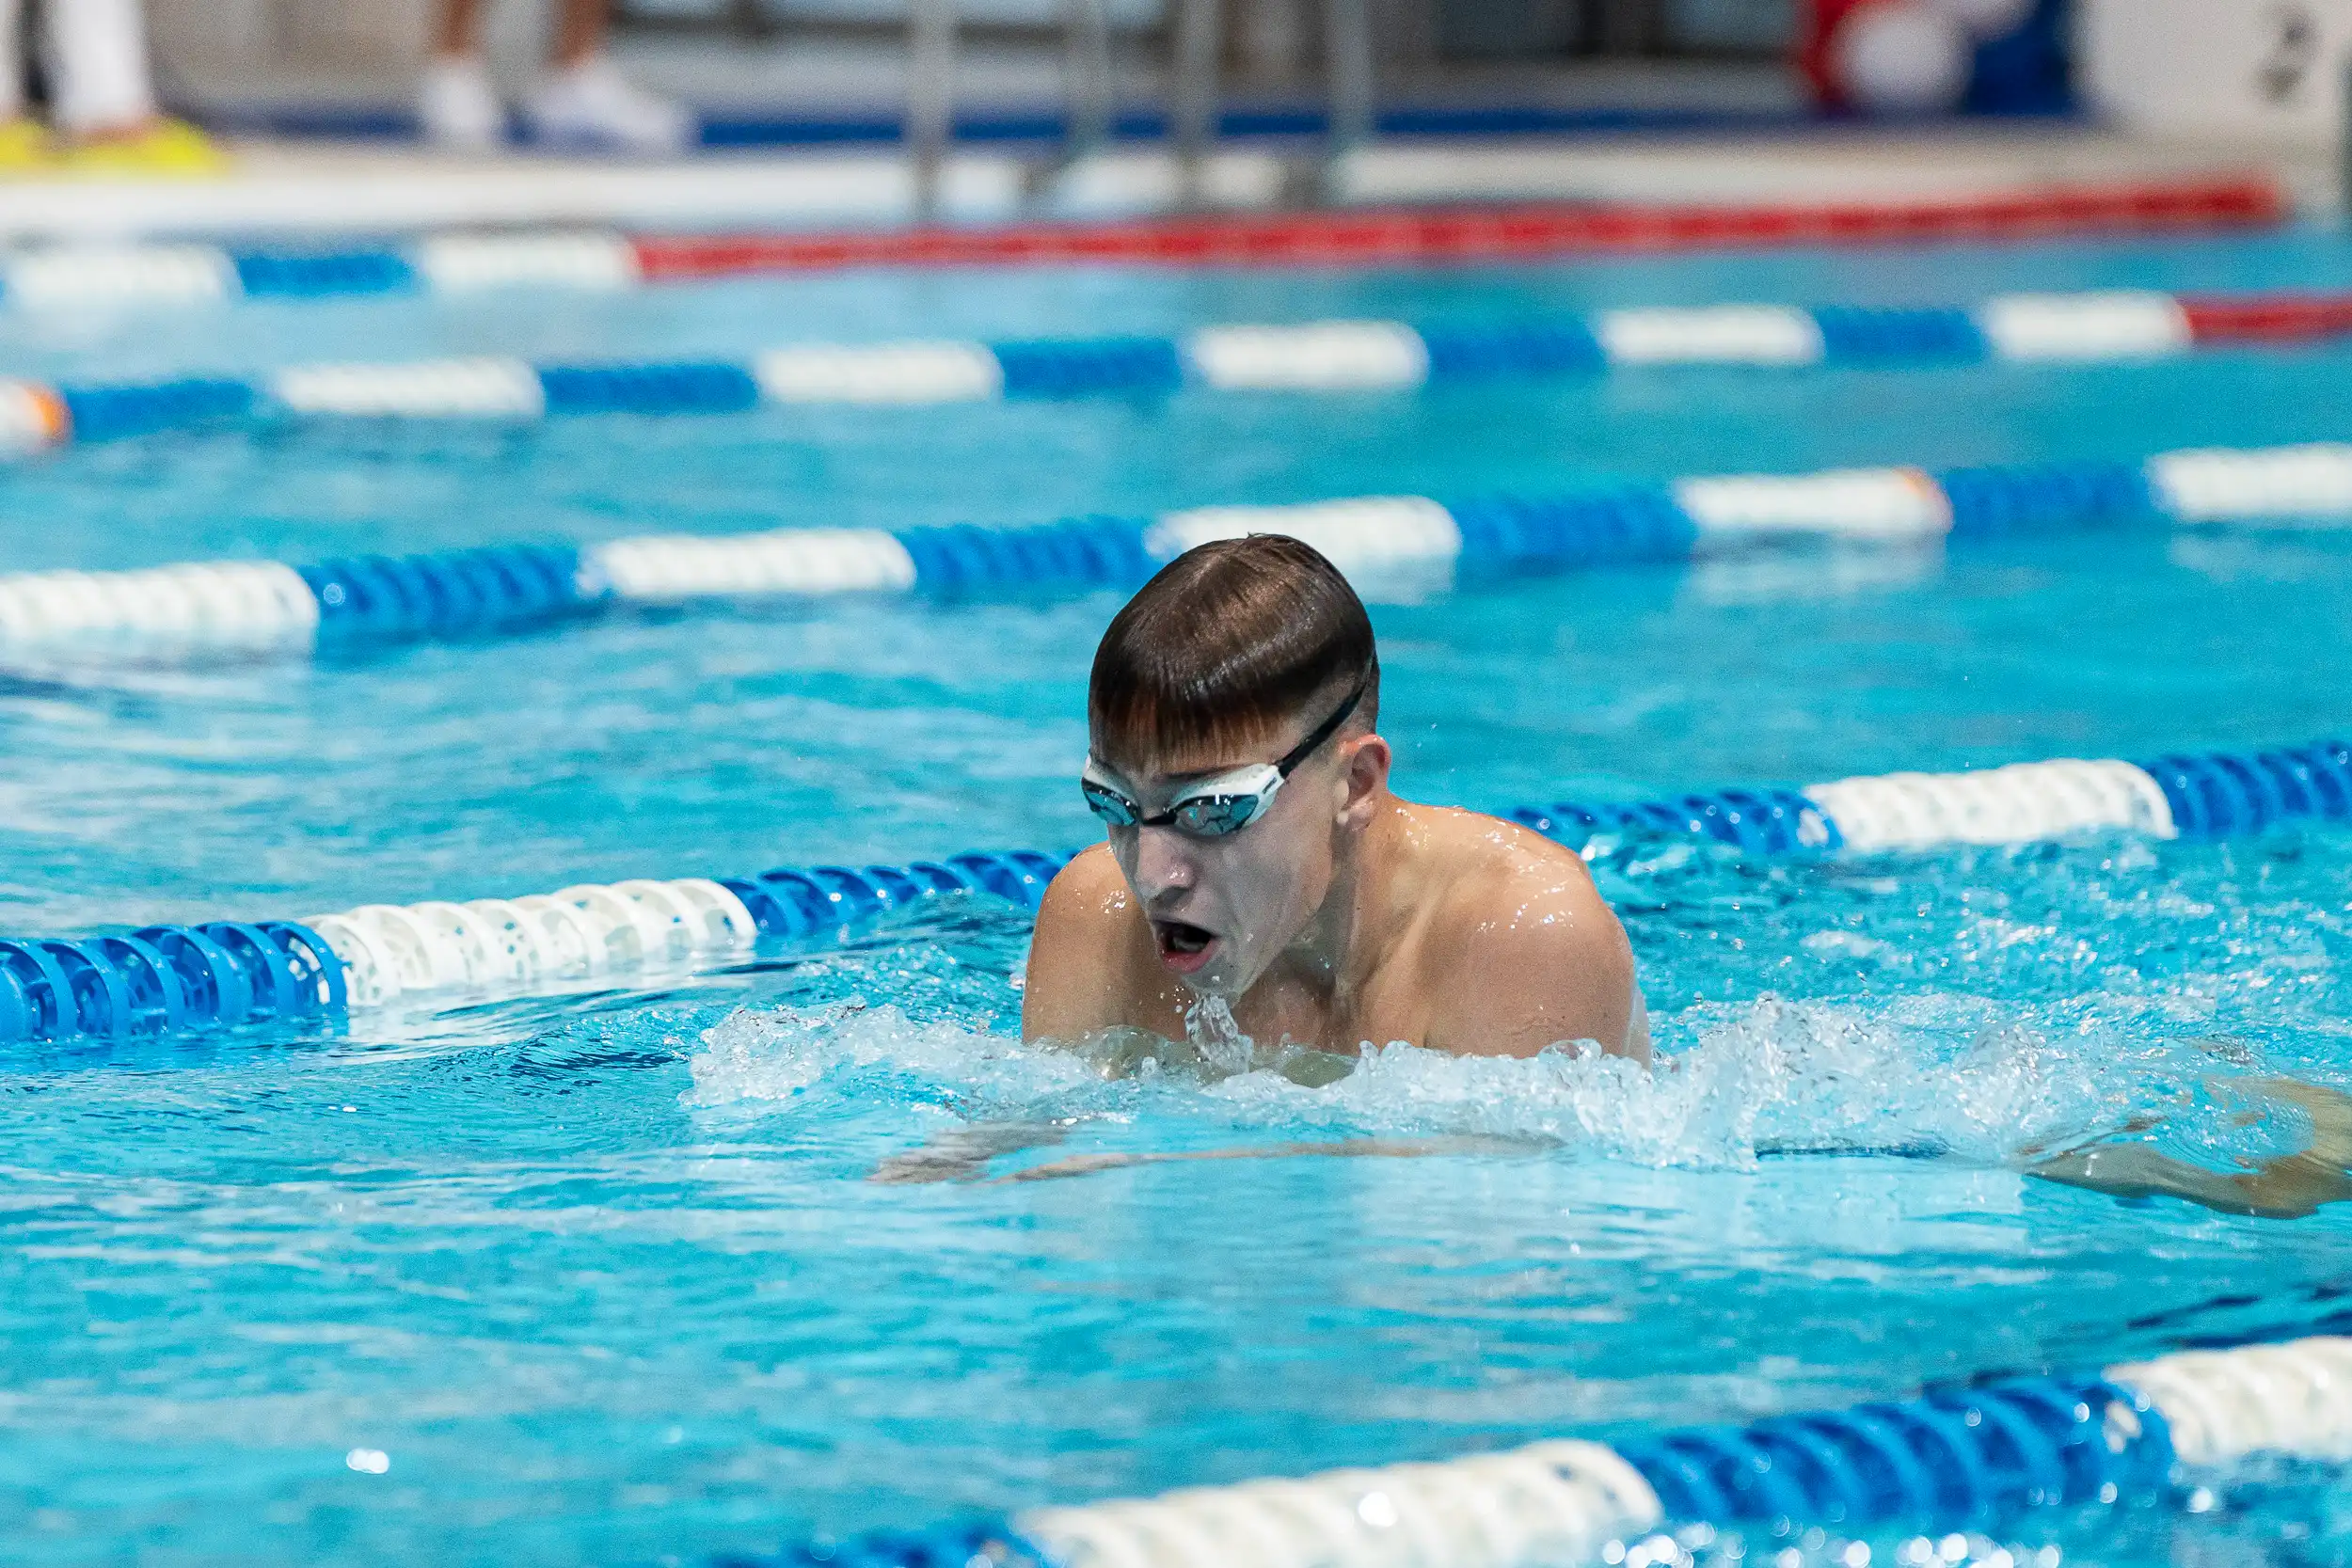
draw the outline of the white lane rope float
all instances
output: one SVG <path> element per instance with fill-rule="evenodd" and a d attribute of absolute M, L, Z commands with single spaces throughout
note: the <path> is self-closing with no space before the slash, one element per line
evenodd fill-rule
<path fill-rule="evenodd" d="M 1985 469 L 1865 468 L 1794 475 L 1720 475 L 1577 492 L 1462 499 L 1385 495 L 1281 505 L 1194 506 L 1146 518 L 1088 517 L 1021 527 L 804 528 L 721 536 L 646 534 L 577 545 L 517 545 L 404 556 L 352 557 L 304 565 L 235 561 L 143 569 L 0 573 L 0 661 L 96 656 L 163 658 L 495 636 L 631 607 L 872 594 L 1075 593 L 1131 587 L 1173 556 L 1206 540 L 1278 532 L 1306 539 L 1376 595 L 1402 582 L 1420 593 L 1468 578 L 1536 576 L 1808 543 L 1913 549 L 2012 533 L 2126 525 L 2328 529 L 2352 528 L 2352 442 L 2274 449 L 2167 452 L 2138 464 L 2095 462 Z M 410 380 L 361 384 L 342 368 L 308 373 L 288 394 L 316 405 L 433 408 L 453 417 L 525 418 L 542 390 L 513 362 L 467 360 L 422 368 Z M 41 389 L 0 385 L 0 440 L 38 437 L 58 412 Z"/>

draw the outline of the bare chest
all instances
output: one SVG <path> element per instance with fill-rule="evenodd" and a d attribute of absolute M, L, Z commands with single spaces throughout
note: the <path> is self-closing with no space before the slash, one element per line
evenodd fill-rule
<path fill-rule="evenodd" d="M 1391 975 L 1375 975 L 1360 987 L 1327 990 L 1296 983 L 1263 982 L 1232 1007 L 1234 1025 L 1263 1048 L 1286 1043 L 1352 1056 L 1362 1044 L 1424 1043 L 1429 1031 L 1428 998 L 1417 989 Z M 1152 1027 L 1172 1038 L 1184 1037 L 1194 997 L 1175 987 L 1152 1011 L 1159 1016 Z"/>

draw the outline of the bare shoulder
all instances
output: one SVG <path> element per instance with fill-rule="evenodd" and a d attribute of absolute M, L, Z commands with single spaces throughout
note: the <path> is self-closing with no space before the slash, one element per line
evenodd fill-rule
<path fill-rule="evenodd" d="M 1025 1037 L 1070 1039 L 1131 1020 L 1137 956 L 1149 958 L 1150 939 L 1120 870 L 1105 846 L 1095 846 L 1075 857 L 1051 882 L 1040 905 L 1024 985 L 1023 1031 Z"/>
<path fill-rule="evenodd" d="M 1414 807 L 1425 821 L 1424 852 L 1441 869 L 1443 895 L 1437 906 L 1446 927 L 1465 936 L 1522 930 L 1566 931 L 1592 924 L 1576 917 L 1595 913 L 1608 916 L 1607 927 L 1622 935 L 1581 855 L 1514 822 L 1455 808 Z"/>
<path fill-rule="evenodd" d="M 1050 922 L 1082 924 L 1100 922 L 1116 923 L 1130 917 L 1132 895 L 1108 846 L 1099 844 L 1075 855 L 1052 880 L 1040 905 L 1039 925 Z"/>
<path fill-rule="evenodd" d="M 1638 1012 L 1631 948 L 1622 925 L 1601 895 L 1581 856 L 1517 824 L 1470 812 L 1418 807 L 1429 814 L 1427 849 L 1442 868 L 1442 892 L 1432 901 L 1422 949 L 1434 1007 L 1432 1043 L 1463 1053 L 1526 1055 L 1555 1042 L 1592 1039 L 1609 1051 L 1645 1055 L 1645 1033 L 1634 1028 Z"/>

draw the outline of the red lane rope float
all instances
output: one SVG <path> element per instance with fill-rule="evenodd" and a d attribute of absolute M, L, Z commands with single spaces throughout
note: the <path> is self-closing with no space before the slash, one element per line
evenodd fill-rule
<path fill-rule="evenodd" d="M 1100 223 L 786 235 L 637 237 L 631 241 L 642 276 L 652 280 L 856 267 L 1104 261 L 1227 265 L 1497 260 L 1570 254 L 2180 230 L 2261 227 L 2282 221 L 2287 208 L 2276 185 L 2260 178 L 2232 178 L 2042 191 L 1993 197 L 1887 203 L 1833 203 L 1721 207 L 1537 204 L 1470 208 L 1295 214 L 1243 214 Z"/>
<path fill-rule="evenodd" d="M 2199 342 L 2281 342 L 2316 340 L 2352 334 L 2352 293 L 2220 298 L 2185 296 L 2179 301 L 2194 340 Z"/>

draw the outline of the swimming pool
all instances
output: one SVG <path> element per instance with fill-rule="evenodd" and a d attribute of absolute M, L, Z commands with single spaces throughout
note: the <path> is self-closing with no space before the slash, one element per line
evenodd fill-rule
<path fill-rule="evenodd" d="M 1024 924 L 1009 908 L 952 907 L 835 954 L 773 956 L 693 983 L 358 1015 L 342 1034 L 268 1029 L 107 1048 L 23 1048 L 0 1128 L 13 1216 L 0 1259 L 0 1470 L 19 1555 L 37 1560 L 679 1560 L 947 1514 L 1848 1402 L 1982 1372 L 2107 1363 L 2201 1340 L 2311 1332 L 2340 1308 L 2346 1218 L 2265 1221 L 2101 1198 L 2018 1176 L 2021 1154 L 2166 1111 L 2165 1147 L 2212 1164 L 2295 1141 L 2291 1116 L 2234 1126 L 2227 1084 L 2270 1070 L 2344 1088 L 2345 832 L 2312 826 L 2222 844 L 2088 843 L 1764 865 L 1692 844 L 1610 848 L 1596 868 L 1629 920 L 1671 1069 L 1652 1085 L 1563 1063 L 1457 1063 L 1391 1052 L 1320 1090 L 1263 1072 L 1204 1085 L 1182 1065 L 1127 1079 L 1011 1042 Z M 641 613 L 513 640 L 311 663 L 41 671 L 0 689 L 0 896 L 10 929 L 46 930 L 545 889 L 578 881 L 1087 840 L 1074 788 L 1085 662 L 1116 598 L 1102 594 L 934 603 L 853 599 L 740 615 Z M 1375 395 L 752 412 L 705 420 L 236 431 L 72 449 L 0 473 L 11 566 L 119 565 L 788 526 L 943 522 L 1892 462 L 1964 465 L 2330 438 L 2351 353 L 2323 344 L 2137 366 L 1706 372 Z M 2334 532 L 2106 532 L 1931 549 L 1792 551 L 1470 589 L 1376 607 L 1406 792 L 1474 805 L 2318 737 L 2344 727 L 2351 548 Z M 1498 313 L 1730 299 L 1937 304 L 2005 289 L 2325 287 L 2352 279 L 2340 236 L 1785 254 L 1456 272 L 1255 276 L 1073 270 L 739 282 L 601 298 L 386 299 L 0 323 L 0 369 L 95 380 L 448 353 L 675 357 L 800 339 L 1177 331 L 1205 320 Z M 2335 1562 L 2352 1553 L 2352 1496 L 2330 1471 L 2217 1486 L 2201 1508 L 2028 1518 L 2009 1543 L 2095 1563 Z M 1059 1154 L 1206 1148 L 1374 1132 L 1497 1137 L 1515 1147 L 1413 1162 L 1277 1157 L 1005 1184 L 877 1185 L 875 1164 L 970 1123 L 1069 1121 Z M 1851 1563 L 1843 1539 L 1768 1545 Z"/>

